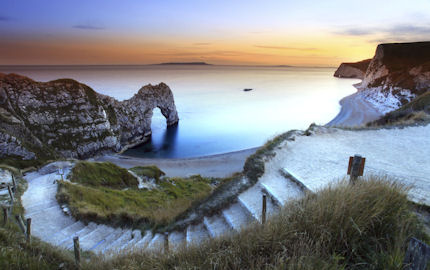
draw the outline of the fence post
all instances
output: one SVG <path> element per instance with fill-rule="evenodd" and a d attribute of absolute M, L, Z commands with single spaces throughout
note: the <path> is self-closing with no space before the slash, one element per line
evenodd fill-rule
<path fill-rule="evenodd" d="M 263 194 L 262 201 L 262 224 L 265 224 L 266 222 L 266 201 L 267 199 L 266 194 Z"/>
<path fill-rule="evenodd" d="M 12 174 L 12 178 L 13 188 L 13 192 L 16 192 L 16 183 L 15 179 L 14 174 Z"/>
<path fill-rule="evenodd" d="M 19 226 L 23 233 L 26 233 L 26 230 L 23 220 L 20 215 L 15 215 L 15 218 Z"/>
<path fill-rule="evenodd" d="M 362 176 L 364 171 L 365 159 L 359 155 L 354 155 L 354 157 L 350 157 L 349 160 L 349 162 L 347 174 L 351 175 L 350 176 L 350 183 L 355 184 L 356 181 L 358 176 Z"/>
<path fill-rule="evenodd" d="M 8 185 L 8 190 L 11 200 L 12 204 L 14 200 L 14 195 L 11 189 L 10 185 Z"/>
<path fill-rule="evenodd" d="M 4 206 L 3 208 L 2 206 L 3 212 L 3 222 L 5 226 L 6 226 L 8 218 L 8 207 Z"/>
<path fill-rule="evenodd" d="M 168 236 L 168 232 L 164 232 L 165 237 L 164 242 L 164 248 L 165 254 L 168 254 L 169 252 L 169 243 Z"/>
<path fill-rule="evenodd" d="M 76 262 L 77 267 L 80 268 L 80 254 L 79 237 L 77 236 L 73 238 L 74 246 L 75 264 Z"/>
<path fill-rule="evenodd" d="M 31 242 L 31 218 L 27 218 L 26 229 L 26 236 L 27 244 L 30 244 Z"/>

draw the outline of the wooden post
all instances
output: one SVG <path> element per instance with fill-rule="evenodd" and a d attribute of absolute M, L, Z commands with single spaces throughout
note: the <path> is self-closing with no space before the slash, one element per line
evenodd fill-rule
<path fill-rule="evenodd" d="M 27 244 L 30 244 L 31 242 L 31 218 L 27 218 L 26 229 L 26 236 Z"/>
<path fill-rule="evenodd" d="M 14 174 L 12 174 L 12 178 L 13 188 L 13 192 L 16 192 L 16 183 L 15 179 Z"/>
<path fill-rule="evenodd" d="M 415 238 L 411 238 L 408 244 L 408 247 L 405 255 L 404 262 L 404 268 L 402 269 L 413 270 L 423 270 L 427 269 L 427 265 L 430 258 L 430 246 L 422 242 Z"/>
<path fill-rule="evenodd" d="M 10 186 L 8 184 L 8 190 L 11 200 L 12 204 L 14 200 L 14 196 Z"/>
<path fill-rule="evenodd" d="M 8 218 L 8 207 L 4 207 L 6 206 L 2 207 L 3 209 L 3 220 L 4 226 L 6 226 Z"/>
<path fill-rule="evenodd" d="M 351 175 L 350 176 L 350 183 L 354 184 L 356 181 L 358 176 L 362 176 L 364 171 L 365 158 L 364 158 L 359 155 L 354 155 L 354 157 L 350 157 L 349 160 L 349 162 L 347 174 Z"/>
<path fill-rule="evenodd" d="M 20 215 L 15 215 L 15 218 L 20 228 L 24 234 L 26 233 L 26 229 L 22 218 Z"/>
<path fill-rule="evenodd" d="M 168 232 L 164 232 L 165 239 L 164 240 L 164 248 L 165 254 L 168 254 L 169 252 L 169 243 L 168 236 L 169 236 Z"/>
<path fill-rule="evenodd" d="M 75 264 L 76 262 L 77 267 L 80 268 L 80 254 L 79 237 L 77 236 L 73 238 L 74 246 Z"/>
<path fill-rule="evenodd" d="M 262 207 L 262 224 L 265 224 L 266 222 L 266 201 L 267 199 L 266 194 L 263 194 Z"/>

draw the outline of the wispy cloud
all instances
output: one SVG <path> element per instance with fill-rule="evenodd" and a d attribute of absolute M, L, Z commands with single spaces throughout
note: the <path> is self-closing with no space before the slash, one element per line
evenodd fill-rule
<path fill-rule="evenodd" d="M 411 36 L 422 35 L 430 35 L 430 27 L 428 26 L 401 25 L 397 25 L 389 27 L 382 28 L 384 27 L 373 27 L 375 28 L 367 27 L 352 27 L 342 30 L 333 32 L 338 35 L 357 36 L 363 36 L 376 34 L 383 35 L 388 35 L 392 36 L 399 35 L 407 35 Z"/>
<path fill-rule="evenodd" d="M 79 25 L 75 25 L 72 27 L 76 29 L 87 30 L 104 30 L 105 28 L 105 27 L 89 24 L 77 24 Z"/>
<path fill-rule="evenodd" d="M 270 49 L 283 50 L 287 50 L 304 51 L 316 51 L 319 49 L 315 48 L 309 48 L 311 47 L 306 48 L 294 47 L 282 46 L 278 46 L 260 45 L 254 45 L 254 47 L 265 49 Z"/>

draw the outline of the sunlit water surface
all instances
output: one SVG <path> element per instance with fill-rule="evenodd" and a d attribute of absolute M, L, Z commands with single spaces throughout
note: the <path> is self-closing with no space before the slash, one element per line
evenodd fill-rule
<path fill-rule="evenodd" d="M 152 126 L 153 134 L 150 142 L 127 151 L 124 155 L 163 158 L 194 157 L 235 151 L 259 146 L 276 135 L 292 129 L 306 129 L 311 123 L 326 124 L 340 111 L 339 99 L 356 91 L 351 84 L 359 81 L 333 78 L 334 68 L 270 67 L 208 66 L 155 66 L 137 66 L 35 67 L 1 67 L 0 72 L 13 72 L 28 76 L 39 81 L 46 81 L 61 78 L 72 78 L 88 85 L 100 93 L 112 96 L 119 100 L 128 99 L 144 85 L 149 83 L 154 84 L 161 82 L 167 83 L 173 91 L 180 120 L 178 127 L 166 128 L 165 121 L 158 108 L 154 110 Z M 244 92 L 243 88 L 252 88 L 252 91 Z"/>

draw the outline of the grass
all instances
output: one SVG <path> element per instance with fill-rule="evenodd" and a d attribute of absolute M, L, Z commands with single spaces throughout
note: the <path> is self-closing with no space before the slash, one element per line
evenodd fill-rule
<path fill-rule="evenodd" d="M 156 166 L 152 165 L 150 166 L 140 166 L 131 168 L 131 170 L 139 176 L 143 177 L 147 179 L 155 179 L 157 184 L 158 183 L 160 182 L 160 177 L 165 175 L 165 173 Z"/>
<path fill-rule="evenodd" d="M 229 237 L 212 239 L 197 246 L 192 246 L 167 255 L 159 253 L 153 254 L 139 253 L 124 255 L 111 260 L 94 259 L 84 266 L 88 269 L 291 269 L 403 269 L 402 263 L 408 238 L 414 236 L 428 242 L 428 237 L 424 234 L 416 216 L 411 211 L 411 205 L 407 198 L 406 189 L 398 184 L 374 177 L 351 186 L 345 181 L 328 187 L 315 194 L 310 194 L 300 200 L 287 204 L 278 215 L 271 218 L 265 226 L 255 224 Z"/>
<path fill-rule="evenodd" d="M 63 181 L 59 183 L 59 188 L 57 194 L 57 200 L 61 203 L 66 203 L 69 207 L 73 216 L 80 220 L 111 224 L 115 226 L 120 226 L 124 225 L 146 229 L 149 227 L 155 228 L 165 226 L 176 219 L 176 217 L 183 213 L 194 204 L 207 197 L 213 190 L 210 180 L 199 176 L 194 176 L 187 178 L 170 178 L 160 181 L 158 188 L 150 190 L 129 189 L 121 190 L 103 186 L 92 186 L 78 185 Z"/>
<path fill-rule="evenodd" d="M 137 188 L 138 182 L 136 178 L 127 171 L 127 170 L 109 162 L 95 162 L 79 161 L 73 168 L 71 174 L 70 181 L 72 182 L 94 187 L 108 187 L 116 189 L 133 188 Z"/>

